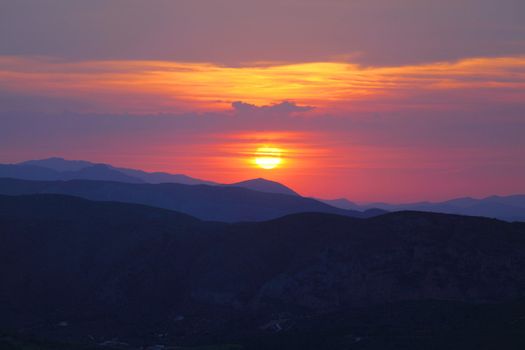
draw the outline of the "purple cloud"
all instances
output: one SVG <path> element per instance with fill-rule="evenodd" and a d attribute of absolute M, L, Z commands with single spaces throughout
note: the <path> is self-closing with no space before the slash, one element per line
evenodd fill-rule
<path fill-rule="evenodd" d="M 232 103 L 232 107 L 237 114 L 261 114 L 276 115 L 274 114 L 288 115 L 296 113 L 301 113 L 311 111 L 316 107 L 308 106 L 298 106 L 295 102 L 291 101 L 285 101 L 275 104 L 263 106 L 258 106 L 240 101 L 236 101 Z"/>

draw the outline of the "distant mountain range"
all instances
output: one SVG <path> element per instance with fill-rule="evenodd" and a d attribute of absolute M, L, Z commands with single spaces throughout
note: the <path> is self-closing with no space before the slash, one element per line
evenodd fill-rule
<path fill-rule="evenodd" d="M 154 184 L 83 180 L 55 181 L 34 181 L 6 178 L 0 178 L 0 194 L 9 195 L 19 195 L 49 193 L 70 195 L 92 200 L 134 203 L 174 210 L 191 215 L 203 220 L 231 222 L 246 221 L 260 221 L 272 219 L 295 213 L 308 212 L 328 213 L 354 217 L 369 217 L 382 214 L 386 211 L 379 210 L 355 211 L 333 207 L 316 200 L 295 195 L 262 192 L 233 186 L 199 185 L 189 185 L 173 183 Z"/>
<path fill-rule="evenodd" d="M 201 342 L 242 343 L 253 339 L 251 347 L 216 347 L 220 349 L 395 349 L 440 348 L 457 340 L 478 339 L 498 334 L 497 348 L 515 349 L 505 345 L 523 339 L 523 308 L 517 304 L 502 306 L 494 303 L 515 303 L 525 297 L 525 223 L 508 223 L 492 219 L 417 212 L 390 213 L 369 219 L 361 219 L 322 213 L 295 214 L 267 222 L 234 224 L 201 221 L 181 213 L 129 203 L 95 202 L 63 195 L 40 194 L 24 196 L 0 196 L 0 328 L 61 339 L 74 339 L 90 344 L 116 344 L 121 349 L 136 349 L 145 344 L 178 344 Z M 78 189 L 109 185 L 107 193 L 120 190 L 107 182 L 80 181 L 43 183 L 19 180 L 9 185 L 49 189 L 64 184 Z M 120 184 L 121 188 L 136 187 L 147 193 L 150 184 Z M 242 191 L 242 195 L 250 195 L 246 189 L 203 186 L 217 190 Z M 273 334 L 278 334 L 274 346 L 256 346 L 270 340 Z M 284 346 L 287 335 L 295 332 L 294 345 Z M 136 347 L 120 344 L 121 339 L 140 342 Z M 475 343 L 461 349 L 478 349 Z M 491 315 L 487 324 L 483 315 Z"/>
<path fill-rule="evenodd" d="M 192 185 L 213 185 L 233 187 L 242 187 L 262 192 L 298 195 L 295 191 L 279 183 L 261 178 L 243 181 L 231 184 L 221 184 L 214 182 L 195 178 L 182 174 L 174 174 L 159 172 L 146 172 L 141 170 L 115 167 L 111 165 L 95 163 L 81 160 L 66 160 L 62 158 L 55 157 L 41 160 L 32 160 L 14 164 L 0 164 L 0 177 L 47 181 L 64 180 L 90 180 L 111 181 L 131 183 L 148 183 L 152 184 L 169 183 L 174 183 Z"/>
<path fill-rule="evenodd" d="M 140 170 L 116 167 L 106 164 L 99 164 L 81 160 L 68 160 L 55 157 L 41 160 L 32 160 L 14 164 L 0 164 L 0 178 L 14 178 L 28 180 L 52 181 L 83 180 L 109 181 L 140 184 L 153 184 L 170 183 L 190 185 L 208 185 L 222 187 L 239 187 L 265 193 L 282 194 L 300 197 L 300 195 L 292 189 L 280 183 L 261 178 L 248 180 L 230 184 L 222 184 L 211 181 L 193 178 L 183 174 L 173 174 L 157 172 L 147 172 Z M 354 212 L 368 211 L 365 216 L 382 213 L 386 211 L 396 211 L 411 210 L 497 218 L 508 221 L 525 221 L 525 195 L 514 195 L 512 196 L 493 196 L 481 199 L 467 198 L 459 198 L 441 202 L 422 202 L 402 204 L 377 203 L 357 204 L 344 198 L 332 200 L 316 199 L 329 206 Z M 268 219 L 273 216 L 261 215 L 250 215 L 251 218 Z M 203 218 L 200 212 L 190 211 L 192 215 Z M 177 206 L 170 209 L 183 210 L 184 208 Z M 156 203 L 148 202 L 144 204 L 157 205 Z M 248 217 L 242 216 L 243 221 Z M 296 211 L 284 212 L 288 214 Z"/>
<path fill-rule="evenodd" d="M 195 184 L 215 184 L 215 183 L 190 177 L 182 174 L 173 174 L 158 172 L 147 172 L 140 170 L 116 167 L 106 164 L 95 163 L 79 160 L 66 160 L 62 158 L 55 157 L 46 159 L 27 161 L 15 164 L 0 164 L 0 177 L 11 177 L 32 180 L 66 180 L 79 179 L 94 180 L 113 181 L 135 183 L 170 183 Z"/>
<path fill-rule="evenodd" d="M 441 202 L 421 202 L 402 204 L 372 203 L 360 205 L 343 198 L 332 200 L 320 200 L 327 204 L 344 209 L 361 211 L 373 208 L 382 209 L 388 211 L 398 211 L 409 210 L 463 215 L 490 217 L 508 221 L 525 221 L 525 195 L 513 195 L 509 196 L 492 196 L 480 199 L 468 198 L 459 198 Z"/>

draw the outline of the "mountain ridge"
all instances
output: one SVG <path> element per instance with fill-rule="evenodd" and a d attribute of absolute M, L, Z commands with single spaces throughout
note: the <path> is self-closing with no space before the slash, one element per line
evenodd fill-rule
<path fill-rule="evenodd" d="M 290 188 L 278 182 L 270 180 L 263 178 L 257 178 L 224 185 L 224 186 L 235 187 L 241 187 L 262 192 L 273 193 L 285 194 L 289 195 L 300 196 L 299 194 Z"/>
<path fill-rule="evenodd" d="M 372 208 L 382 209 L 388 211 L 414 210 L 421 211 L 474 216 L 491 217 L 507 221 L 525 221 L 525 195 L 520 194 L 505 196 L 494 195 L 482 198 L 462 197 L 439 202 L 432 202 L 426 201 L 402 204 L 393 204 L 377 202 L 366 204 L 358 204 L 343 198 L 332 200 L 327 200 L 319 199 L 324 203 L 344 209 L 355 210 L 366 210 Z"/>
<path fill-rule="evenodd" d="M 95 167 L 105 166 L 113 171 L 121 173 L 124 181 L 129 182 L 159 183 L 170 182 L 188 184 L 214 184 L 213 182 L 194 178 L 183 174 L 173 174 L 161 172 L 146 172 L 141 170 L 118 167 L 102 163 L 97 163 L 81 160 L 69 160 L 59 157 L 53 157 L 44 159 L 25 161 L 11 165 L 31 165 L 51 169 L 58 172 L 66 172 L 70 176 L 53 179 L 56 180 L 63 180 L 83 178 L 76 176 L 75 172 L 81 172 L 83 170 Z M 109 177 L 105 180 L 111 180 Z M 123 177 L 128 175 L 128 178 Z"/>
<path fill-rule="evenodd" d="M 37 160 L 32 160 L 11 164 L 0 164 L 0 177 L 9 177 L 33 180 L 70 180 L 79 179 L 117 181 L 135 183 L 149 183 L 153 184 L 168 183 L 176 183 L 192 185 L 202 184 L 235 187 L 241 187 L 262 192 L 298 195 L 296 192 L 284 185 L 274 181 L 262 178 L 251 179 L 229 184 L 222 184 L 212 181 L 199 179 L 188 176 L 184 174 L 174 174 L 163 172 L 147 172 L 142 170 L 118 167 L 102 163 L 97 163 L 81 160 L 69 160 L 59 157 L 53 157 Z M 96 174 L 96 169 L 103 169 L 104 166 L 107 173 L 103 174 Z M 91 178 L 87 175 L 91 173 Z M 25 169 L 27 173 L 23 173 Z"/>
<path fill-rule="evenodd" d="M 242 181 L 231 184 L 220 184 L 215 182 L 193 178 L 183 174 L 173 174 L 158 172 L 151 173 L 140 170 L 114 167 L 107 164 L 101 164 L 80 160 L 67 160 L 58 157 L 47 158 L 47 159 L 27 161 L 16 164 L 0 164 L 0 177 L 8 177 L 39 181 L 69 180 L 78 179 L 112 181 L 132 183 L 179 183 L 191 185 L 203 184 L 230 187 L 240 187 L 261 192 L 272 193 L 277 193 L 300 196 L 296 191 L 282 184 L 271 180 L 259 178 Z M 384 211 L 412 210 L 436 212 L 464 215 L 492 217 L 508 221 L 525 221 L 525 195 L 498 196 L 495 195 L 479 199 L 467 197 L 456 198 L 440 202 L 420 202 L 401 204 L 378 203 L 358 204 L 343 198 L 332 200 L 316 199 L 326 204 L 340 209 L 366 212 L 370 215 Z"/>
<path fill-rule="evenodd" d="M 0 178 L 0 194 L 11 195 L 50 193 L 70 195 L 92 200 L 116 201 L 142 204 L 179 211 L 199 218 L 204 220 L 232 222 L 245 221 L 262 221 L 294 213 L 305 212 L 323 212 L 358 217 L 366 217 L 380 214 L 381 212 L 366 212 L 350 211 L 333 207 L 313 199 L 290 195 L 255 191 L 246 188 L 208 185 L 190 185 L 170 183 L 155 184 L 114 182 L 85 180 L 53 181 L 31 181 L 14 179 Z"/>

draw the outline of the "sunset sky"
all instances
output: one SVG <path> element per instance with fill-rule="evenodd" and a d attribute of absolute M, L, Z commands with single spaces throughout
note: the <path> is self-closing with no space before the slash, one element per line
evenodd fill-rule
<path fill-rule="evenodd" d="M 525 1 L 521 0 L 185 0 L 0 0 L 0 163 L 8 163 L 55 156 L 109 163 L 118 166 L 176 173 L 226 183 L 261 177 L 282 182 L 304 195 L 325 198 L 345 197 L 351 200 L 400 202 L 525 193 Z M 273 169 L 263 169 L 253 160 L 262 149 L 277 150 L 280 161 Z"/>

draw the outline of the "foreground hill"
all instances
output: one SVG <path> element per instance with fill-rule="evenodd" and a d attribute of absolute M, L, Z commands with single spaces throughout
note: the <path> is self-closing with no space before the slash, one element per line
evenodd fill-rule
<path fill-rule="evenodd" d="M 357 217 L 366 217 L 383 213 L 375 211 L 365 212 L 351 211 L 332 207 L 316 200 L 293 195 L 267 193 L 236 187 L 213 186 L 203 185 L 189 185 L 168 183 L 162 184 L 135 184 L 119 182 L 91 181 L 83 180 L 61 181 L 31 181 L 12 179 L 0 179 L 0 194 L 11 195 L 46 193 L 62 194 L 75 196 L 93 200 L 116 201 L 143 204 L 178 211 L 206 220 L 231 222 L 246 221 L 261 221 L 276 218 L 290 214 L 304 212 L 322 212 Z"/>
<path fill-rule="evenodd" d="M 380 344 L 376 348 L 387 349 L 385 327 L 412 336 L 404 349 L 421 348 L 412 346 L 435 338 L 438 342 L 455 327 L 480 327 L 485 317 L 496 317 L 500 328 L 514 331 L 519 324 L 523 306 L 476 307 L 488 303 L 515 303 L 525 296 L 525 225 L 481 218 L 414 212 L 393 213 L 369 219 L 359 219 L 328 214 L 297 214 L 266 222 L 234 224 L 203 222 L 183 214 L 126 203 L 94 202 L 61 195 L 32 195 L 28 196 L 0 196 L 0 277 L 0 328 L 64 339 L 92 342 L 118 338 L 130 343 L 143 342 L 167 344 L 244 341 L 255 349 L 276 334 L 294 335 L 294 345 L 304 339 L 317 346 L 299 345 L 295 348 L 350 348 L 365 338 L 361 345 Z M 337 346 L 325 347 L 317 341 L 337 335 Z"/>

